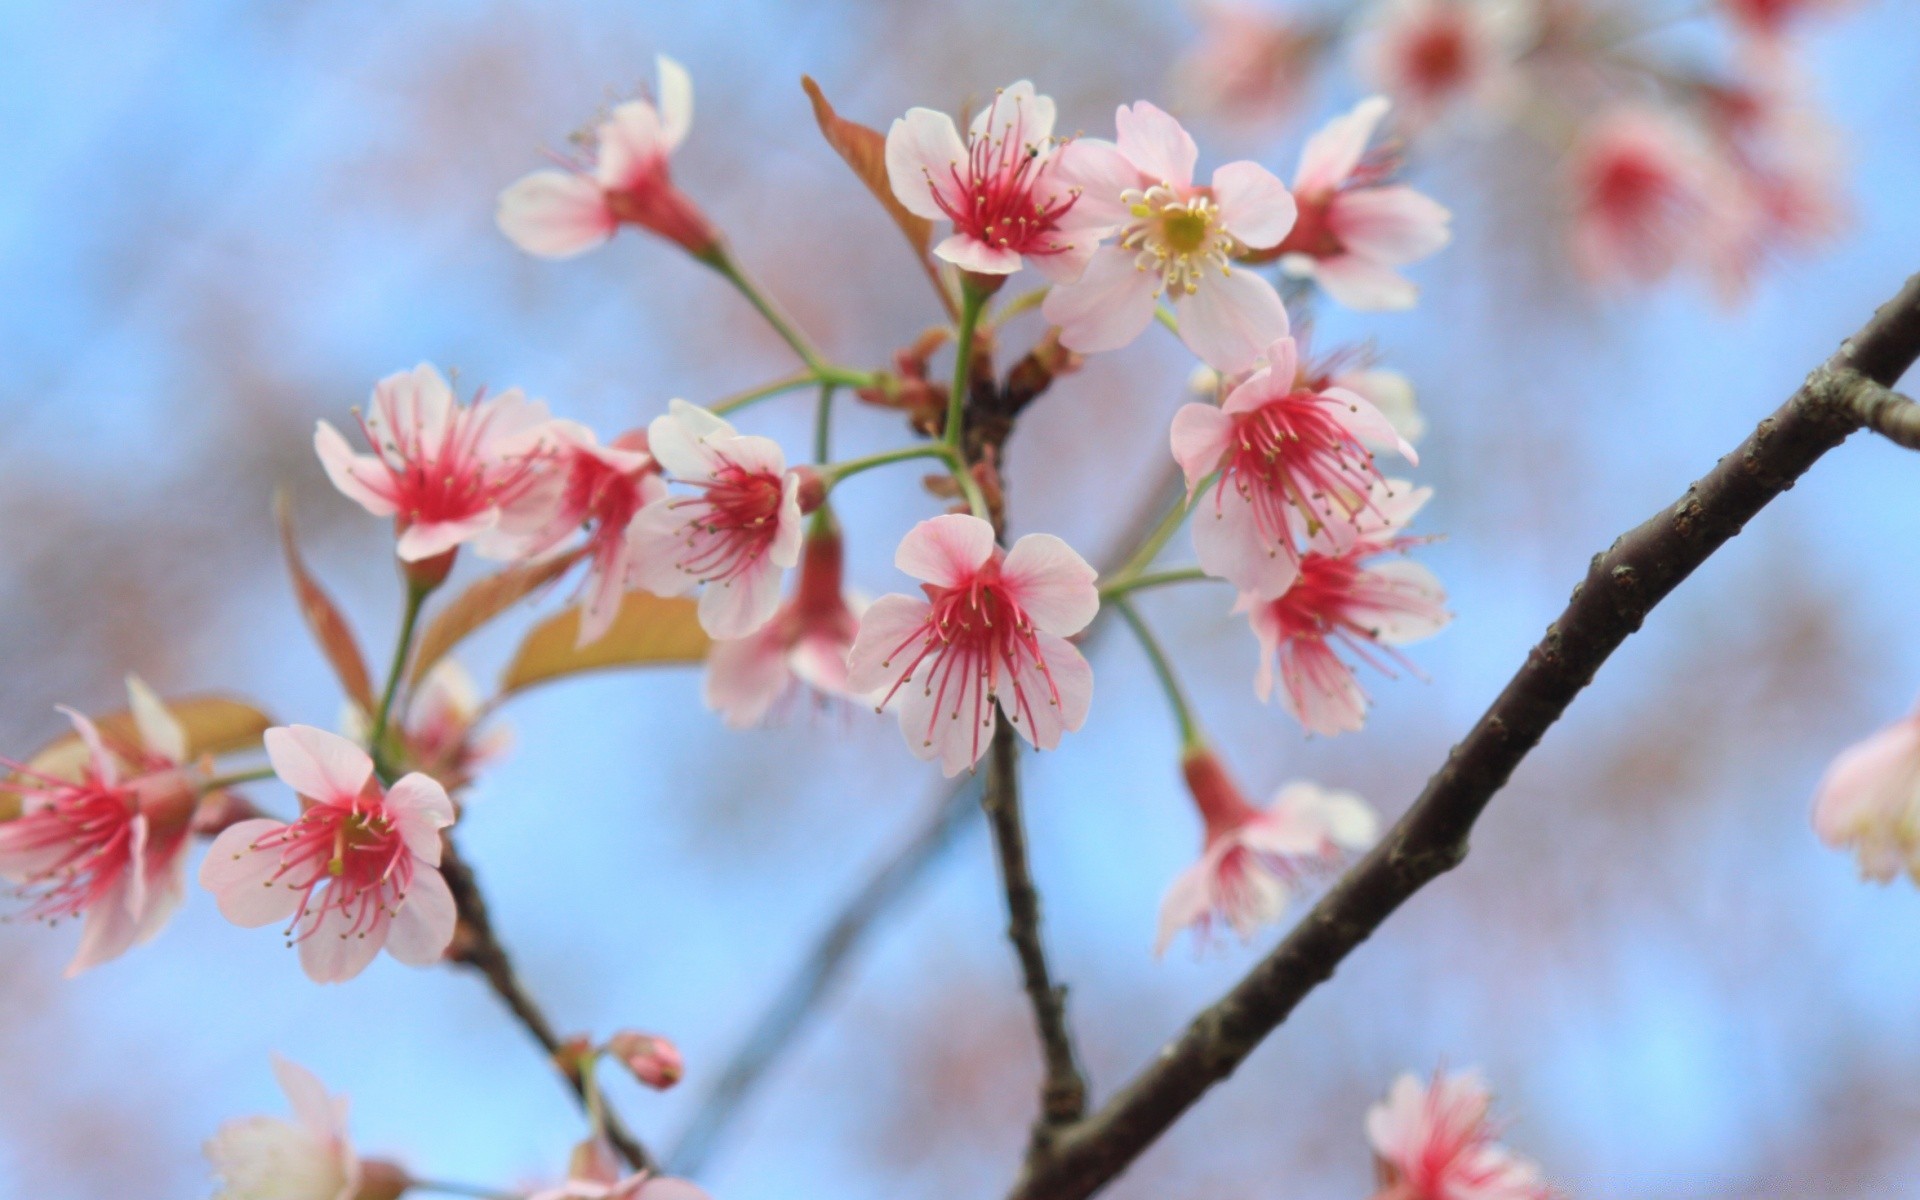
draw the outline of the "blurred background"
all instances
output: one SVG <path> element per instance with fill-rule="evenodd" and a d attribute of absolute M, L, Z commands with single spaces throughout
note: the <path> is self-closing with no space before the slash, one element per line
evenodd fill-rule
<path fill-rule="evenodd" d="M 1064 127 L 1108 131 L 1115 103 L 1159 97 L 1194 21 L 1173 3 L 829 0 L 683 5 L 92 3 L 1 5 L 0 380 L 0 745 L 21 756 L 61 729 L 53 704 L 116 708 L 128 669 L 170 692 L 231 688 L 285 720 L 333 725 L 339 695 L 299 622 L 271 536 L 270 491 L 291 487 L 311 560 L 382 656 L 400 607 L 387 529 L 328 488 L 309 445 L 315 418 L 343 419 L 378 377 L 425 358 L 492 387 L 518 385 L 609 435 L 649 420 L 672 395 L 707 401 L 791 370 L 789 356 L 731 292 L 673 248 L 631 234 L 571 264 L 530 260 L 494 231 L 493 198 L 609 99 L 650 83 L 655 52 L 677 56 L 696 78 L 696 125 L 673 168 L 768 286 L 839 362 L 878 366 L 938 315 L 893 229 L 818 137 L 797 80 L 810 72 L 845 115 L 881 126 L 913 103 L 947 109 L 1025 75 L 1059 100 Z M 1866 885 L 1809 831 L 1810 790 L 1835 750 L 1907 708 L 1920 677 L 1910 598 L 1920 582 L 1920 462 L 1866 437 L 1833 454 L 1653 616 L 1491 807 L 1465 866 L 1420 895 L 1112 1190 L 1114 1197 L 1360 1197 L 1372 1190 L 1362 1113 L 1400 1071 L 1479 1065 L 1498 1088 L 1515 1144 L 1577 1196 L 1895 1197 L 1920 1189 L 1920 896 Z M 1884 0 L 1813 25 L 1799 42 L 1812 87 L 1844 134 L 1850 223 L 1824 251 L 1770 267 L 1743 305 L 1722 307 L 1694 282 L 1598 297 L 1562 267 L 1540 166 L 1472 128 L 1422 146 L 1414 181 L 1456 211 L 1456 245 L 1417 269 L 1421 307 L 1375 318 L 1322 310 L 1319 344 L 1367 338 L 1416 383 L 1430 427 L 1417 477 L 1438 491 L 1420 524 L 1458 620 L 1412 654 L 1432 680 L 1367 681 L 1379 704 L 1364 734 L 1314 740 L 1250 695 L 1253 639 L 1216 589 L 1142 597 L 1175 648 L 1218 746 L 1254 795 L 1299 777 L 1357 790 L 1395 816 L 1521 660 L 1598 548 L 1675 497 L 1920 265 L 1919 9 Z M 646 1138 L 666 1145 L 813 933 L 943 793 L 887 718 L 802 712 L 771 730 L 730 734 L 702 707 L 693 670 L 603 675 L 530 693 L 505 710 L 519 744 L 474 792 L 461 832 L 527 980 L 567 1030 L 648 1029 L 678 1039 L 690 1071 L 675 1093 L 616 1096 Z M 474 977 L 379 962 L 348 986 L 316 988 L 273 934 L 231 927 L 199 889 L 160 940 L 72 983 L 59 978 L 74 932 L 0 924 L 0 1194 L 54 1200 L 208 1195 L 199 1143 L 226 1118 L 283 1110 L 268 1063 L 280 1051 L 351 1095 L 357 1142 L 429 1175 L 505 1186 L 558 1173 L 582 1122 L 549 1068 Z M 720 1198 L 993 1196 L 1012 1175 L 1038 1076 L 984 830 L 965 831 L 862 951 L 847 982 L 756 1094 L 700 1178 Z M 1159 895 L 1200 842 L 1162 705 L 1132 644 L 1103 636 L 1091 723 L 1028 771 L 1030 834 L 1053 947 L 1097 1092 L 1106 1094 L 1270 944 L 1150 957 Z M 1102 555 L 1159 470 L 1191 359 L 1153 336 L 1066 379 L 1032 408 L 1010 448 L 1013 521 Z M 870 593 L 899 589 L 892 547 L 932 506 L 903 472 L 868 475 L 845 490 L 853 582 Z M 1319 75 L 1288 125 L 1195 125 L 1207 164 L 1252 154 L 1289 177 L 1301 136 L 1360 94 L 1344 68 Z M 839 445 L 848 455 L 898 443 L 898 417 L 846 406 Z M 804 446 L 805 394 L 769 402 L 741 423 Z M 463 656 L 485 679 L 512 648 L 503 630 Z"/>

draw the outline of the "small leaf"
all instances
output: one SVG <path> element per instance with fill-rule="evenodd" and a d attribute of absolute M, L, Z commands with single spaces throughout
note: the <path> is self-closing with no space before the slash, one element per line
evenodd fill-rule
<path fill-rule="evenodd" d="M 216 756 L 259 748 L 263 732 L 275 723 L 271 717 L 247 701 L 214 693 L 164 700 L 167 709 L 185 730 L 189 757 Z M 28 760 L 29 768 L 40 773 L 70 779 L 87 759 L 86 749 L 76 733 L 68 732 L 45 746 Z M 93 718 L 108 745 L 138 746 L 140 737 L 130 710 L 121 709 Z"/>
<path fill-rule="evenodd" d="M 571 607 L 531 629 L 502 676 L 502 694 L 521 690 L 542 682 L 597 669 L 699 663 L 705 656 L 711 641 L 699 625 L 696 601 L 686 597 L 664 598 L 640 591 L 628 592 L 608 634 L 587 646 L 576 648 L 581 610 Z"/>
<path fill-rule="evenodd" d="M 429 670 L 460 642 L 538 589 L 559 578 L 581 558 L 583 551 L 579 550 L 529 563 L 516 564 L 474 583 L 439 611 L 422 634 L 409 676 L 409 685 L 417 685 Z"/>
<path fill-rule="evenodd" d="M 953 298 L 928 253 L 932 235 L 932 222 L 908 211 L 893 193 L 885 162 L 885 137 L 877 130 L 839 116 L 811 77 L 803 75 L 801 83 L 810 100 L 815 118 L 827 142 L 842 158 L 886 210 L 906 238 L 940 297 L 950 316 L 958 316 Z"/>
<path fill-rule="evenodd" d="M 371 678 L 355 637 L 344 616 L 307 568 L 296 544 L 287 494 L 282 490 L 275 496 L 275 508 L 284 554 L 302 615 L 320 648 L 335 672 L 348 698 L 368 713 L 375 708 Z"/>

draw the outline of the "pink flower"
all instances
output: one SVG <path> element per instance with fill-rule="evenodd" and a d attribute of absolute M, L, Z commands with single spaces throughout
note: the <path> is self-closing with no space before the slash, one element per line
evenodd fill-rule
<path fill-rule="evenodd" d="M 204 1151 L 223 1187 L 213 1200 L 356 1200 L 365 1172 L 347 1135 L 347 1098 L 330 1096 L 316 1077 L 296 1064 L 275 1056 L 273 1069 L 295 1115 L 294 1122 L 260 1115 L 228 1122 L 205 1144 Z"/>
<path fill-rule="evenodd" d="M 1275 251 L 1288 274 L 1312 279 L 1336 301 L 1359 312 L 1411 308 L 1418 290 L 1396 270 L 1433 254 L 1450 242 L 1449 211 L 1413 188 L 1385 183 L 1396 167 L 1392 155 L 1364 158 L 1367 143 L 1390 107 L 1386 98 L 1373 97 L 1333 120 L 1306 142 L 1292 188 L 1299 207 L 1299 221 Z"/>
<path fill-rule="evenodd" d="M 1358 47 L 1358 71 L 1371 87 L 1386 93 L 1399 103 L 1407 120 L 1417 128 L 1429 124 L 1456 103 L 1477 100 L 1488 103 L 1499 98 L 1513 56 L 1508 45 L 1515 39 L 1503 16 L 1510 10 L 1484 0 L 1390 0 L 1381 6 Z"/>
<path fill-rule="evenodd" d="M 1218 484 L 1194 514 L 1194 540 L 1201 568 L 1257 596 L 1271 599 L 1288 589 L 1298 572 L 1300 555 L 1295 539 L 1321 530 L 1335 547 L 1353 543 L 1360 520 L 1375 509 L 1373 490 L 1381 478 L 1369 445 L 1391 446 L 1411 462 L 1418 462 L 1415 453 L 1381 412 L 1355 392 L 1334 386 L 1319 390 L 1301 384 L 1297 344 L 1283 336 L 1268 349 L 1269 364 L 1232 389 L 1222 407 L 1192 402 L 1176 412 L 1171 431 L 1171 447 L 1192 492 L 1214 471 L 1222 473 Z"/>
<path fill-rule="evenodd" d="M 302 967 L 317 983 L 342 982 L 359 974 L 384 945 L 401 962 L 421 967 L 437 963 L 452 939 L 456 920 L 455 902 L 439 870 L 442 830 L 454 824 L 455 812 L 442 784 L 421 773 L 407 774 L 383 793 L 366 752 L 345 738 L 307 725 L 268 729 L 263 741 L 277 776 L 300 795 L 305 810 L 293 824 L 258 818 L 230 826 L 211 845 L 199 876 L 229 920 L 249 928 L 288 920 L 288 938 L 300 944 Z"/>
<path fill-rule="evenodd" d="M 1903 871 L 1920 884 L 1920 712 L 1899 721 L 1844 751 L 1831 765 L 1819 786 L 1813 812 L 1813 825 L 1821 841 L 1834 849 L 1853 849 L 1863 877 L 1885 884 Z"/>
<path fill-rule="evenodd" d="M 1571 248 L 1576 266 L 1595 283 L 1652 284 L 1684 265 L 1700 262 L 1709 248 L 1711 233 L 1731 202 L 1726 179 L 1718 173 L 1695 134 L 1666 112 L 1625 106 L 1602 116 L 1584 133 L 1574 152 L 1571 170 L 1575 209 Z"/>
<path fill-rule="evenodd" d="M 685 138 L 692 120 L 692 85 L 687 71 L 673 59 L 657 57 L 660 92 L 657 104 L 637 99 L 618 105 L 592 136 L 586 162 L 568 164 L 569 170 L 539 170 L 510 185 L 500 196 L 496 218 L 499 229 L 523 251 L 548 258 L 568 258 L 608 241 L 621 223 L 642 227 L 702 257 L 717 250 L 719 238 L 697 206 L 671 182 L 668 158 Z"/>
<path fill-rule="evenodd" d="M 859 625 L 859 612 L 842 588 L 843 545 L 837 529 L 809 536 L 803 547 L 798 584 L 793 594 L 759 631 L 743 639 L 715 641 L 708 655 L 703 697 L 709 707 L 721 713 L 730 727 L 745 728 L 757 724 L 800 683 L 826 697 L 854 697 L 847 680 L 847 658 Z"/>
<path fill-rule="evenodd" d="M 1369 509 L 1361 518 L 1356 539 L 1339 549 L 1322 537 L 1301 557 L 1298 576 L 1282 595 L 1268 600 L 1243 593 L 1236 611 L 1246 612 L 1262 650 L 1254 689 L 1262 701 L 1271 697 L 1278 660 L 1281 705 L 1310 731 L 1330 735 L 1361 729 L 1369 700 L 1350 666 L 1336 652 L 1335 647 L 1391 675 L 1389 660 L 1408 665 L 1394 648 L 1435 634 L 1449 622 L 1443 587 L 1425 566 L 1402 559 L 1377 564 L 1374 560 L 1419 542 L 1400 533 L 1429 498 L 1432 490 L 1397 481 L 1376 484 Z"/>
<path fill-rule="evenodd" d="M 803 493 L 803 473 L 787 470 L 780 446 L 769 438 L 738 434 L 726 420 L 676 398 L 667 415 L 655 419 L 647 430 L 652 454 L 677 482 L 694 486 L 698 494 L 669 496 L 650 503 L 629 527 L 630 582 L 662 596 L 679 595 L 705 582 L 698 612 L 702 627 L 715 639 L 741 639 L 764 627 L 778 608 L 782 572 L 798 563 L 802 537 Z"/>
<path fill-rule="evenodd" d="M 1208 187 L 1194 184 L 1198 147 L 1175 119 L 1144 100 L 1116 111 L 1117 144 L 1084 139 L 1075 143 L 1077 155 L 1065 168 L 1083 190 L 1078 206 L 1089 219 L 1118 232 L 1117 242 L 1097 250 L 1076 281 L 1054 287 L 1042 307 L 1047 319 L 1060 326 L 1062 343 L 1081 354 L 1116 349 L 1133 342 L 1152 320 L 1160 297 L 1167 296 L 1184 342 L 1209 365 L 1229 373 L 1250 366 L 1266 343 L 1287 332 L 1287 317 L 1276 290 L 1264 278 L 1234 263 L 1241 254 L 1278 245 L 1295 223 L 1295 202 L 1278 178 L 1251 160 L 1228 163 L 1215 171 Z"/>
<path fill-rule="evenodd" d="M 1055 282 L 1073 278 L 1085 265 L 1099 237 L 1062 166 L 1079 153 L 1074 144 L 1056 148 L 1052 140 L 1055 104 L 1023 80 L 997 92 L 993 102 L 973 120 L 964 143 L 949 115 L 917 106 L 892 124 L 885 142 L 886 167 L 894 195 L 909 212 L 932 221 L 950 220 L 954 232 L 933 249 L 936 255 L 967 271 L 985 275 L 1006 275 L 1018 270 L 1026 260 Z"/>
<path fill-rule="evenodd" d="M 71 709 L 61 709 L 73 723 L 86 757 L 70 771 L 5 762 L 15 775 L 2 786 L 20 796 L 21 815 L 0 826 L 0 874 L 32 902 L 26 915 L 51 922 L 77 915 L 83 922 L 79 949 L 64 973 L 70 978 L 156 936 L 184 897 L 185 854 L 197 795 L 182 768 L 188 754 L 185 731 L 144 683 L 131 675 L 127 682 L 139 745 L 109 747 L 92 721 Z"/>
<path fill-rule="evenodd" d="M 1191 750 L 1182 763 L 1183 773 L 1206 828 L 1201 860 L 1175 878 L 1162 903 L 1155 953 L 1162 954 L 1180 930 L 1191 927 L 1202 945 L 1209 939 L 1214 922 L 1224 923 L 1244 941 L 1284 912 L 1296 882 L 1337 865 L 1347 851 L 1362 849 L 1375 839 L 1378 821 L 1366 803 L 1350 793 L 1326 790 L 1304 782 L 1285 786 L 1264 812 L 1247 801 L 1210 749 Z"/>
<path fill-rule="evenodd" d="M 644 506 L 665 498 L 668 491 L 649 449 L 646 432 L 635 430 L 602 447 L 591 430 L 573 421 L 556 420 L 532 434 L 541 444 L 532 448 L 546 455 L 540 483 L 508 511 L 504 524 L 519 533 L 512 558 L 531 557 L 553 550 L 585 525 L 589 560 L 577 645 L 586 646 L 605 635 L 617 616 L 631 570 L 630 525 Z"/>
<path fill-rule="evenodd" d="M 1850 0 L 1720 0 L 1720 5 L 1742 31 L 1756 37 L 1772 41 L 1783 37 L 1791 24 L 1806 16 L 1830 14 L 1846 7 Z"/>
<path fill-rule="evenodd" d="M 483 553 L 499 556 L 505 546 L 488 542 L 508 508 L 534 487 L 541 442 L 529 434 L 549 419 L 544 403 L 527 401 L 517 388 L 461 407 L 448 384 L 435 367 L 422 363 L 411 371 L 388 376 L 375 387 L 371 411 L 360 422 L 373 454 L 354 454 L 344 436 L 325 420 L 317 423 L 315 449 L 335 487 L 376 516 L 393 516 L 399 533 L 396 553 L 406 563 L 432 559 L 476 538 Z"/>
<path fill-rule="evenodd" d="M 1315 60 L 1328 42 L 1333 29 L 1325 24 L 1311 24 L 1260 6 L 1229 0 L 1195 6 L 1201 34 L 1195 47 L 1176 65 L 1173 80 L 1176 91 L 1192 107 L 1248 121 L 1274 121 L 1291 114 L 1310 75 Z"/>
<path fill-rule="evenodd" d="M 1078 730 L 1086 718 L 1092 690 L 1091 668 L 1066 638 L 1084 629 L 1099 609 L 1095 570 L 1059 538 L 1043 534 L 1024 535 L 1009 552 L 997 546 L 990 524 L 974 516 L 949 514 L 921 522 L 901 541 L 895 565 L 924 584 L 925 601 L 897 594 L 882 596 L 866 611 L 849 656 L 848 683 L 857 693 L 881 692 L 883 705 L 898 695 L 901 728 L 916 756 L 939 760 L 948 778 L 980 761 L 991 738 L 994 703 L 1025 739 L 1040 749 L 1055 748 L 1064 732 Z"/>
<path fill-rule="evenodd" d="M 684 1060 L 676 1045 L 669 1039 L 628 1030 L 617 1033 L 607 1041 L 606 1051 L 622 1062 L 643 1085 L 658 1090 L 666 1090 L 677 1084 L 684 1075 Z"/>
<path fill-rule="evenodd" d="M 661 1177 L 645 1172 L 622 1176 L 619 1163 L 610 1147 L 602 1140 L 589 1140 L 576 1148 L 566 1181 L 561 1185 L 529 1195 L 526 1200 L 709 1200 L 706 1192 L 688 1181 Z"/>
<path fill-rule="evenodd" d="M 511 730 L 498 726 L 482 731 L 474 728 L 485 711 L 479 690 L 471 675 L 453 659 L 441 659 L 428 672 L 407 699 L 404 726 L 399 730 L 407 761 L 452 791 L 468 785 L 482 768 L 503 756 L 512 744 Z M 344 710 L 342 730 L 351 740 L 364 743 L 370 732 L 367 715 L 350 703 Z"/>
<path fill-rule="evenodd" d="M 1376 1153 L 1383 1186 L 1373 1200 L 1549 1200 L 1556 1193 L 1541 1180 L 1538 1167 L 1497 1143 L 1499 1131 L 1489 1117 L 1491 1096 L 1484 1082 L 1471 1071 L 1447 1075 L 1437 1072 L 1425 1087 L 1412 1073 L 1397 1078 L 1385 1101 L 1371 1107 L 1366 1118 L 1367 1133 Z"/>

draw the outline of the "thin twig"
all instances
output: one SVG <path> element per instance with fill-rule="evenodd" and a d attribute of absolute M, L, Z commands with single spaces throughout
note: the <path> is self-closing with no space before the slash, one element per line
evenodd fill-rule
<path fill-rule="evenodd" d="M 452 960 L 478 971 L 516 1019 L 544 1049 L 550 1059 L 561 1051 L 564 1040 L 519 980 L 508 953 L 491 926 L 487 905 L 473 872 L 448 838 L 444 844 L 441 871 L 454 897 L 463 933 L 451 955 Z M 608 1141 L 635 1170 L 654 1170 L 654 1162 L 645 1148 L 610 1109 L 604 1111 L 604 1128 Z M 588 1102 L 588 1092 L 580 1073 L 560 1071 L 584 1109 Z"/>
<path fill-rule="evenodd" d="M 1889 388 L 1920 354 L 1920 274 L 1916 276 L 1786 402 L 1670 507 L 1622 537 L 1594 560 L 1584 581 L 1522 667 L 1383 841 L 1343 877 L 1281 943 L 1219 1001 L 1207 1009 L 1095 1114 L 1058 1133 L 1044 1154 L 1031 1158 L 1011 1194 L 1014 1200 L 1083 1200 L 1112 1180 L 1215 1084 L 1223 1079 L 1416 890 L 1464 860 L 1472 825 L 1520 762 L 1654 606 L 1809 467 L 1863 424 L 1861 414 L 1832 400 L 1834 374 L 1849 371 Z"/>
<path fill-rule="evenodd" d="M 1865 427 L 1908 449 L 1920 450 L 1920 404 L 1853 370 L 1832 370 L 1824 368 L 1809 381 L 1809 388 L 1829 402 L 1844 407 Z"/>

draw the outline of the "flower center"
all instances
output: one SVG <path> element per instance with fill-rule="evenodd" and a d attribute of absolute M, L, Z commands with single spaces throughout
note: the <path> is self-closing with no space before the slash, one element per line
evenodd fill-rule
<path fill-rule="evenodd" d="M 934 201 L 960 233 L 991 246 L 1025 255 L 1059 254 L 1072 246 L 1059 236 L 1059 223 L 1078 200 L 1077 188 L 1042 197 L 1049 160 L 1041 143 L 1026 140 L 1023 114 L 1018 113 L 999 135 L 970 136 L 967 161 L 951 165 L 947 181 L 929 178 Z M 991 131 L 1000 97 L 985 122 Z"/>
<path fill-rule="evenodd" d="M 1220 488 L 1233 487 L 1254 507 L 1257 527 L 1270 546 L 1270 553 L 1293 552 L 1287 509 L 1294 508 L 1309 522 L 1309 531 L 1338 517 L 1351 520 L 1370 506 L 1369 490 L 1379 475 L 1372 453 L 1339 422 L 1331 404 L 1312 391 L 1299 391 L 1238 417 Z"/>
<path fill-rule="evenodd" d="M 727 461 L 702 485 L 702 496 L 681 498 L 671 503 L 696 508 L 686 527 L 688 547 L 678 566 L 708 583 L 727 581 L 749 569 L 764 555 L 778 531 L 778 516 L 784 500 L 784 485 L 781 476 L 765 471 L 751 471 Z"/>
<path fill-rule="evenodd" d="M 1218 205 L 1204 191 L 1185 195 L 1170 185 L 1160 184 L 1146 190 L 1130 189 L 1121 194 L 1135 221 L 1121 235 L 1120 246 L 1136 252 L 1135 267 L 1161 277 L 1157 295 L 1163 292 L 1191 295 L 1198 290 L 1202 276 L 1211 269 L 1230 275 L 1232 257 L 1239 247 L 1223 226 Z"/>
<path fill-rule="evenodd" d="M 26 916 L 51 921 L 79 915 L 101 899 L 132 867 L 132 819 L 137 808 L 134 793 L 90 779 L 80 784 L 63 784 L 50 802 L 4 826 L 6 849 L 14 853 L 45 852 L 49 859 L 22 882 L 19 892 L 23 897 L 39 891 Z"/>
<path fill-rule="evenodd" d="M 341 936 L 362 935 L 375 927 L 383 913 L 390 916 L 404 899 L 412 879 L 412 856 L 387 813 L 381 808 L 360 808 L 358 802 L 351 808 L 336 804 L 316 804 L 294 823 L 263 836 L 252 845 L 256 851 L 280 850 L 281 862 L 270 883 L 305 893 L 288 929 L 289 940 L 296 943 L 315 933 L 329 910 L 338 910 L 344 923 Z"/>

